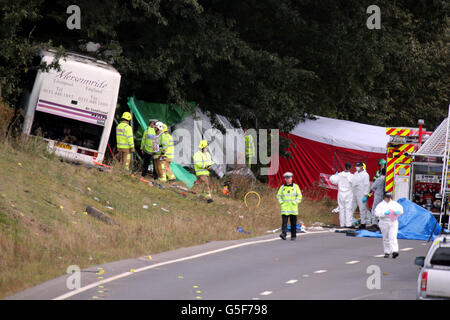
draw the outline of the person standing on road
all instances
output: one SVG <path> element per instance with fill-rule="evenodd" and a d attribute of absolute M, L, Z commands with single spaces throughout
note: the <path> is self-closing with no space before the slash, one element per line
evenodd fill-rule
<path fill-rule="evenodd" d="M 379 227 L 381 231 L 383 239 L 384 255 L 385 258 L 389 258 L 390 253 L 394 259 L 399 256 L 399 250 L 397 237 L 398 231 L 398 220 L 399 216 L 403 214 L 403 207 L 396 201 L 391 199 L 392 196 L 390 192 L 385 192 L 383 201 L 379 203 L 375 209 L 375 214 L 379 219 Z"/>
<path fill-rule="evenodd" d="M 285 184 L 281 186 L 277 194 L 277 199 L 281 206 L 282 226 L 282 232 L 279 236 L 286 241 L 287 227 L 288 220 L 290 220 L 291 232 L 291 239 L 292 241 L 296 239 L 296 233 L 298 210 L 298 206 L 302 200 L 302 194 L 300 189 L 297 184 L 293 183 L 293 175 L 291 172 L 287 172 L 283 175 L 285 179 Z"/>
<path fill-rule="evenodd" d="M 365 229 L 366 225 L 371 223 L 371 214 L 367 207 L 367 203 L 362 200 L 367 199 L 370 189 L 370 180 L 368 174 L 364 168 L 364 165 L 361 161 L 355 164 L 356 171 L 353 176 L 353 180 L 352 184 L 353 188 L 354 201 L 352 211 L 354 212 L 357 206 L 359 209 L 361 222 L 360 229 Z"/>
<path fill-rule="evenodd" d="M 339 214 L 340 226 L 349 228 L 353 227 L 353 212 L 352 208 L 353 198 L 353 191 L 352 187 L 353 175 L 350 171 L 351 167 L 351 163 L 345 163 L 345 171 L 338 173 L 330 177 L 330 182 L 333 184 L 338 186 L 338 202 Z"/>

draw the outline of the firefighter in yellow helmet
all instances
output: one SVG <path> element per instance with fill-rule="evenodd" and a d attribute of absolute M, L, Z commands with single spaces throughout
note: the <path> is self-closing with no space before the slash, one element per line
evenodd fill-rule
<path fill-rule="evenodd" d="M 125 111 L 122 115 L 122 120 L 116 129 L 116 133 L 117 147 L 119 154 L 120 163 L 126 171 L 129 171 L 130 169 L 131 156 L 134 151 L 134 141 L 133 132 L 132 128 L 129 123 L 131 121 L 132 117 L 131 113 Z"/>
<path fill-rule="evenodd" d="M 162 129 L 162 133 L 160 134 L 158 139 L 160 148 L 159 153 L 160 153 L 159 157 L 160 171 L 159 180 L 163 182 L 169 181 L 173 181 L 177 180 L 170 168 L 170 165 L 174 157 L 174 144 L 173 139 L 169 132 L 166 124 L 163 124 Z"/>
<path fill-rule="evenodd" d="M 205 140 L 201 140 L 199 147 L 200 150 L 196 152 L 193 156 L 194 167 L 196 175 L 198 180 L 202 183 L 203 187 L 202 193 L 206 198 L 208 203 L 213 202 L 211 192 L 211 185 L 210 174 L 209 170 L 214 163 L 211 155 L 207 150 L 208 142 Z"/>

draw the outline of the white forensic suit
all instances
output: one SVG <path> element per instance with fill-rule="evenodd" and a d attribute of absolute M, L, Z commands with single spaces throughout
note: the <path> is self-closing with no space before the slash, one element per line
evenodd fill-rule
<path fill-rule="evenodd" d="M 361 224 L 367 225 L 371 223 L 371 214 L 367 206 L 367 204 L 362 201 L 364 196 L 370 192 L 370 187 L 369 174 L 365 170 L 357 171 L 353 174 L 353 199 L 354 201 L 352 211 L 353 213 L 358 206 L 359 208 L 360 216 L 361 220 Z"/>
<path fill-rule="evenodd" d="M 386 179 L 385 175 L 380 175 L 373 183 L 371 188 L 373 192 L 374 196 L 374 198 L 372 208 L 372 224 L 377 224 L 377 218 L 375 215 L 375 209 L 378 204 L 383 201 L 383 199 L 385 188 L 385 179 Z"/>
<path fill-rule="evenodd" d="M 344 171 L 330 177 L 330 182 L 333 184 L 338 186 L 338 199 L 339 213 L 340 227 L 351 227 L 353 224 L 353 212 L 352 208 L 353 198 L 352 184 L 353 174 L 349 172 Z"/>
<path fill-rule="evenodd" d="M 376 206 L 375 211 L 375 215 L 380 219 L 378 224 L 382 234 L 383 239 L 384 253 L 389 254 L 399 251 L 397 238 L 398 230 L 398 218 L 403 212 L 403 207 L 397 202 L 391 199 L 389 202 L 383 201 Z"/>

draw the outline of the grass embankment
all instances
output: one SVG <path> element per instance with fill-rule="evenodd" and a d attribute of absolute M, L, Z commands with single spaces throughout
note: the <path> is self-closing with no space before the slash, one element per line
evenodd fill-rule
<path fill-rule="evenodd" d="M 118 171 L 105 172 L 61 162 L 56 158 L 45 153 L 43 144 L 38 142 L 16 144 L 9 139 L 0 143 L 0 299 L 63 274 L 69 265 L 77 265 L 81 268 L 123 259 L 148 255 L 216 240 L 237 239 L 259 235 L 279 227 L 281 222 L 275 190 L 261 184 L 245 185 L 250 190 L 257 190 L 262 198 L 260 206 L 255 209 L 247 209 L 242 200 L 222 196 L 218 183 L 214 194 L 215 202 L 208 204 L 191 193 L 184 196 L 170 191 L 152 187 Z M 315 202 L 305 199 L 300 206 L 300 218 L 307 226 L 316 221 L 329 223 L 331 217 L 330 210 L 334 204 L 330 201 Z M 110 214 L 119 225 L 108 225 L 86 214 L 85 209 L 90 205 Z M 250 235 L 237 232 L 237 227 L 250 231 Z M 249 208 L 257 202 L 249 197 Z"/>

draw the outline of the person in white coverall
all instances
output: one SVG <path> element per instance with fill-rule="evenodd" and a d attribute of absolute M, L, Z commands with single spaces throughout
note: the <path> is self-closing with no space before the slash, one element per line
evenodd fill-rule
<path fill-rule="evenodd" d="M 338 199 L 339 213 L 340 227 L 353 227 L 353 213 L 352 206 L 353 198 L 352 183 L 353 175 L 351 172 L 350 174 L 351 164 L 346 162 L 345 167 L 345 171 L 336 174 L 330 177 L 330 182 L 333 184 L 338 186 Z"/>
<path fill-rule="evenodd" d="M 367 197 L 367 195 L 370 191 L 370 182 L 369 175 L 363 167 L 363 163 L 359 162 L 355 165 L 356 171 L 353 175 L 353 184 L 352 182 L 353 190 L 353 213 L 358 206 L 359 208 L 361 222 L 360 229 L 365 229 L 366 224 L 371 224 L 371 214 L 367 207 L 367 203 L 363 201 L 364 197 Z"/>
<path fill-rule="evenodd" d="M 403 207 L 396 201 L 391 199 L 392 196 L 390 192 L 385 192 L 383 201 L 376 206 L 375 210 L 375 214 L 379 219 L 379 226 L 383 237 L 384 257 L 388 258 L 391 253 L 394 260 L 399 254 L 399 250 L 397 237 L 398 231 L 398 220 L 399 216 L 403 214 Z"/>

